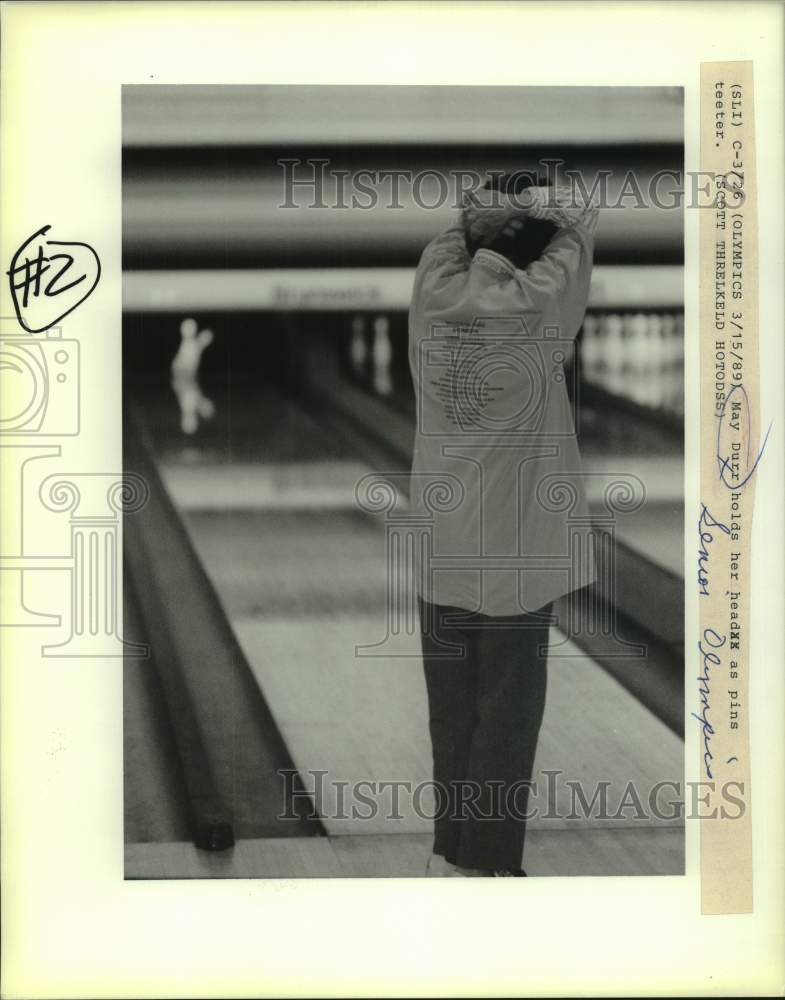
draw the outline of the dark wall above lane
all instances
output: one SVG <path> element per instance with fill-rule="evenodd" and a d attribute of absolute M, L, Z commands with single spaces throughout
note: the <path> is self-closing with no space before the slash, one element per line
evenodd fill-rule
<path fill-rule="evenodd" d="M 610 205 L 603 211 L 597 236 L 597 263 L 681 263 L 683 255 L 683 213 L 679 205 L 683 151 L 679 144 L 627 144 L 610 146 L 501 146 L 492 151 L 474 146 L 389 146 L 164 147 L 126 148 L 123 157 L 123 267 L 136 269 L 328 266 L 414 266 L 425 244 L 455 218 L 461 171 L 474 171 L 479 178 L 490 170 L 532 169 L 545 160 L 564 160 L 566 170 L 577 172 L 588 189 L 598 182 Z"/>

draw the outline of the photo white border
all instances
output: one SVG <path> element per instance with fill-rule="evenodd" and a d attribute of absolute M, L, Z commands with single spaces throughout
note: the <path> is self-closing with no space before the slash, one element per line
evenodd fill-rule
<path fill-rule="evenodd" d="M 755 912 L 746 916 L 700 917 L 697 825 L 688 821 L 685 877 L 531 879 L 522 884 L 487 880 L 222 880 L 131 882 L 123 881 L 122 780 L 122 660 L 44 660 L 31 630 L 2 629 L 2 775 L 3 995 L 10 997 L 493 995 L 759 995 L 783 989 L 783 775 L 783 447 L 783 6 L 779 3 L 322 4 L 314 3 L 7 3 L 2 4 L 2 259 L 4 272 L 18 244 L 47 222 L 64 239 L 86 240 L 99 251 L 103 272 L 97 290 L 62 326 L 82 344 L 82 433 L 63 445 L 62 469 L 119 473 L 121 430 L 120 86 L 131 83 L 282 83 L 536 85 L 676 85 L 685 87 L 685 168 L 697 171 L 699 61 L 754 59 L 760 231 L 761 420 L 775 422 L 768 454 L 758 473 L 755 517 L 751 702 Z M 698 509 L 698 380 L 697 213 L 685 213 L 687 378 L 686 516 Z M 687 725 L 686 781 L 699 779 L 699 731 Z M 695 705 L 697 660 L 687 659 L 687 715 Z M 696 594 L 687 589 L 686 637 L 697 634 Z M 3 277 L 0 317 L 14 315 Z M 687 533 L 685 580 L 696 575 Z"/>

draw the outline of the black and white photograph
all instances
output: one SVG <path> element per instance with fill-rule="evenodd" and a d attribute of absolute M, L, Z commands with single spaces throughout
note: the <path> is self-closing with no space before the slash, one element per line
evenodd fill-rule
<path fill-rule="evenodd" d="M 684 782 L 684 208 L 691 195 L 684 173 L 684 103 L 682 87 L 194 85 L 140 85 L 122 87 L 123 474 L 144 485 L 145 502 L 124 515 L 123 795 L 125 879 L 668 876 L 684 874 L 684 819 L 692 806 Z"/>
<path fill-rule="evenodd" d="M 736 3 L 543 0 L 166 0 L 0 0 L 0 844 L 0 996 L 46 1000 L 86 998 L 776 996 L 785 983 L 785 729 L 784 530 L 785 109 L 782 0 Z"/>

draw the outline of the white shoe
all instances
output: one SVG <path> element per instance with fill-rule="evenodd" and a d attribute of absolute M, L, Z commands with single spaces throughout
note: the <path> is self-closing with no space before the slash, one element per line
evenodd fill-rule
<path fill-rule="evenodd" d="M 449 877 L 456 874 L 456 867 L 447 861 L 444 857 L 432 853 L 427 863 L 425 873 L 426 877 Z"/>
<path fill-rule="evenodd" d="M 474 868 L 455 867 L 454 875 L 462 877 L 487 877 L 494 873 L 490 870 Z"/>

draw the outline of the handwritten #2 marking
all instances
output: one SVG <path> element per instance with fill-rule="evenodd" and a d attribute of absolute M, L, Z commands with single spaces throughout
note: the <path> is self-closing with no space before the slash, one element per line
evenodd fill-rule
<path fill-rule="evenodd" d="M 16 252 L 7 271 L 12 299 L 19 323 L 29 333 L 39 333 L 56 324 L 86 300 L 98 284 L 101 272 L 100 261 L 94 249 L 87 243 L 43 239 L 52 226 L 46 225 L 32 235 Z"/>

